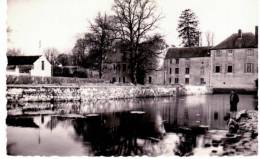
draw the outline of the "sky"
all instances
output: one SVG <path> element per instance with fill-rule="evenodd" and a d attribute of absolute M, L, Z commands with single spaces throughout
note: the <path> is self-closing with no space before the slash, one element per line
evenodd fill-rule
<path fill-rule="evenodd" d="M 7 24 L 12 30 L 10 34 L 8 34 L 10 40 L 7 45 L 8 48 L 18 48 L 25 54 L 40 54 L 44 49 L 52 47 L 56 48 L 63 53 L 69 52 L 73 47 L 77 39 L 86 32 L 88 31 L 89 22 L 94 20 L 98 13 L 98 12 L 111 14 L 111 8 L 114 0 L 7 0 Z M 157 11 L 164 17 L 158 24 L 158 32 L 165 36 L 166 42 L 170 45 L 180 46 L 181 41 L 178 37 L 177 26 L 179 17 L 182 11 L 188 8 L 194 11 L 197 16 L 200 23 L 199 26 L 202 32 L 214 32 L 214 44 L 217 44 L 240 29 L 244 32 L 254 32 L 258 17 L 258 1 L 256 0 L 157 0 Z M 205 44 L 205 34 L 202 33 L 203 44 Z"/>

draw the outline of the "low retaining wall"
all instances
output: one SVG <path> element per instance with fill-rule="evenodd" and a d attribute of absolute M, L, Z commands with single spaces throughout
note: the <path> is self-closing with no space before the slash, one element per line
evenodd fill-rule
<path fill-rule="evenodd" d="M 81 101 L 88 100 L 109 99 L 132 98 L 147 97 L 174 96 L 176 91 L 175 87 L 163 86 L 105 86 L 31 86 L 23 85 L 25 86 L 13 85 L 8 85 L 7 88 L 7 92 L 6 96 L 8 101 L 17 101 L 21 102 L 42 101 L 50 102 L 55 101 Z"/>
<path fill-rule="evenodd" d="M 187 95 L 197 95 L 208 94 L 212 94 L 212 89 L 206 86 L 197 86 L 187 85 L 189 86 L 184 86 L 184 94 Z"/>

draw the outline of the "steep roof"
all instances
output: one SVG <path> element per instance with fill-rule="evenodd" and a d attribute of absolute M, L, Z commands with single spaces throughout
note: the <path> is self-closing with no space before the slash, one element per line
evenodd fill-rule
<path fill-rule="evenodd" d="M 257 41 L 255 35 L 252 33 L 241 33 L 242 36 L 240 38 L 239 33 L 234 33 L 226 39 L 214 47 L 213 46 L 212 50 L 221 49 L 228 49 L 245 48 L 257 48 Z"/>
<path fill-rule="evenodd" d="M 8 65 L 33 65 L 33 63 L 41 56 L 7 56 L 8 61 Z"/>
<path fill-rule="evenodd" d="M 203 57 L 208 57 L 210 56 L 209 51 L 210 47 L 185 47 L 183 48 L 172 48 L 168 49 L 167 53 L 165 58 L 167 59 L 172 58 L 186 58 Z"/>

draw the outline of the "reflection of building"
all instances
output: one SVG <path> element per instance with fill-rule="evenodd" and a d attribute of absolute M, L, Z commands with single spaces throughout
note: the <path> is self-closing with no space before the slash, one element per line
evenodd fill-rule
<path fill-rule="evenodd" d="M 209 48 L 207 47 L 191 47 L 189 48 L 173 48 L 169 49 L 166 55 L 164 64 L 165 74 L 165 84 L 175 84 L 196 85 L 204 85 L 209 83 L 209 73 L 210 59 Z"/>
<path fill-rule="evenodd" d="M 258 29 L 256 26 L 255 30 L 255 34 L 251 33 L 244 33 L 240 30 L 223 41 L 211 49 L 211 60 L 212 64 L 211 75 L 211 81 L 210 86 L 214 88 L 255 88 L 255 81 L 258 76 L 258 43 L 257 45 L 258 39 Z"/>
<path fill-rule="evenodd" d="M 45 56 L 7 56 L 8 60 L 7 72 L 5 73 L 8 75 L 17 75 L 15 76 L 24 75 L 39 76 L 43 76 L 48 77 L 52 75 L 52 67 L 50 63 L 46 58 Z"/>

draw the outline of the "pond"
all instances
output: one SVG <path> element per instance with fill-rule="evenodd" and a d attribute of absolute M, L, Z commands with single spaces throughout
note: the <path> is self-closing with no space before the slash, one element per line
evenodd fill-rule
<path fill-rule="evenodd" d="M 48 156 L 52 155 L 61 156 L 80 156 L 84 155 L 89 156 L 122 156 L 145 155 L 153 156 L 164 155 L 197 155 L 198 149 L 202 149 L 207 141 L 207 134 L 214 131 L 225 132 L 227 128 L 226 123 L 223 119 L 226 113 L 229 112 L 229 95 L 211 95 L 189 96 L 177 98 L 173 97 L 153 98 L 122 99 L 118 100 L 103 100 L 83 102 L 55 103 L 19 103 L 7 105 L 8 115 L 6 120 L 7 128 L 7 153 L 10 155 L 41 155 Z M 249 109 L 255 109 L 256 103 L 252 95 L 240 95 L 240 101 L 238 105 L 238 110 Z"/>

